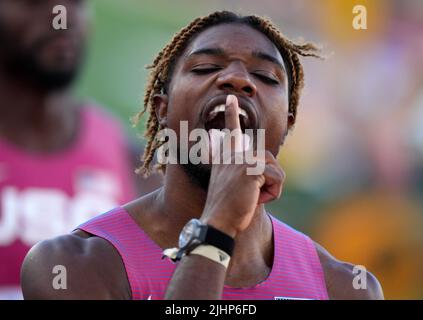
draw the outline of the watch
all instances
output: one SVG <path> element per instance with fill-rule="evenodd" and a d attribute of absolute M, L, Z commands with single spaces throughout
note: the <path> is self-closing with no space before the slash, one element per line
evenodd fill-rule
<path fill-rule="evenodd" d="M 203 223 L 197 219 L 191 219 L 184 227 L 181 232 L 179 238 L 179 250 L 177 254 L 177 260 L 181 259 L 184 254 L 188 254 L 197 247 L 202 244 L 206 244 L 211 245 L 225 252 L 231 257 L 233 252 L 234 246 L 234 239 L 230 236 L 219 230 L 209 225 Z"/>

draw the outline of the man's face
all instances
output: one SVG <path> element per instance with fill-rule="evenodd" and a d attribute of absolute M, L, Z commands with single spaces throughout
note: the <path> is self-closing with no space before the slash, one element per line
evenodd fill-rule
<path fill-rule="evenodd" d="M 207 130 L 212 128 L 221 129 L 225 128 L 224 112 L 210 122 L 208 115 L 212 108 L 220 104 L 225 104 L 226 96 L 231 93 L 237 96 L 240 108 L 245 110 L 249 119 L 247 123 L 241 116 L 241 127 L 245 128 L 258 129 L 265 129 L 265 148 L 270 151 L 276 156 L 287 132 L 288 127 L 293 121 L 292 117 L 288 115 L 288 80 L 282 57 L 273 43 L 262 33 L 246 25 L 238 24 L 222 24 L 207 29 L 194 38 L 190 45 L 186 48 L 176 64 L 169 87 L 166 120 L 167 127 L 179 133 L 179 125 L 182 120 L 188 121 L 189 131 L 196 128 L 203 128 Z M 202 187 L 207 187 L 211 168 L 207 165 L 196 165 L 189 164 L 184 167 L 190 176 L 203 181 L 198 181 Z"/>
<path fill-rule="evenodd" d="M 49 87 L 62 87 L 68 85 L 77 73 L 82 59 L 88 27 L 88 16 L 85 0 L 66 0 L 62 1 L 46 0 L 0 0 L 0 62 L 6 70 L 13 74 L 20 75 L 24 77 L 31 77 L 36 81 Z M 53 7 L 60 4 L 67 8 L 67 30 L 55 30 L 52 25 L 53 18 L 58 15 L 52 13 Z"/>

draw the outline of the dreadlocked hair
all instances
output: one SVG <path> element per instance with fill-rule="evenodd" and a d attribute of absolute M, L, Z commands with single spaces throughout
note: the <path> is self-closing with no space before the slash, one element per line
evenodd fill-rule
<path fill-rule="evenodd" d="M 149 175 L 151 171 L 151 163 L 154 157 L 155 152 L 164 142 L 157 140 L 157 134 L 162 128 L 156 115 L 153 97 L 157 94 L 162 94 L 167 92 L 168 87 L 174 66 L 177 60 L 192 38 L 208 28 L 217 25 L 227 23 L 232 23 L 245 24 L 259 31 L 268 37 L 274 44 L 280 52 L 287 70 L 288 78 L 289 102 L 289 112 L 293 115 L 295 123 L 301 91 L 304 85 L 304 75 L 303 68 L 300 62 L 299 56 L 322 58 L 319 54 L 319 50 L 314 44 L 308 43 L 296 43 L 286 38 L 274 25 L 270 20 L 255 15 L 243 16 L 227 11 L 218 11 L 203 17 L 197 18 L 185 27 L 175 34 L 171 41 L 157 54 L 152 64 L 147 66 L 147 69 L 151 69 L 143 101 L 144 108 L 133 117 L 133 123 L 135 127 L 144 113 L 148 111 L 149 115 L 144 136 L 147 138 L 147 142 L 142 159 L 142 166 L 136 170 L 136 173 L 140 173 L 145 176 Z M 159 164 L 155 167 L 160 171 L 164 172 L 166 166 Z"/>

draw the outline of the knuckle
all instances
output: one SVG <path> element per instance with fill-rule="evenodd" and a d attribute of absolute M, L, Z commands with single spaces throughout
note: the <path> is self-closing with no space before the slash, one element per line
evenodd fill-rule
<path fill-rule="evenodd" d="M 285 180 L 286 176 L 286 175 L 285 171 L 281 168 L 280 168 L 279 172 L 281 179 L 281 180 Z"/>

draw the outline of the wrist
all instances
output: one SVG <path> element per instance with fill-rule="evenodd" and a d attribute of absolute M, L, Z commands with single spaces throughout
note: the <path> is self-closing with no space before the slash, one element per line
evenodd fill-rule
<path fill-rule="evenodd" d="M 237 229 L 230 226 L 220 219 L 206 217 L 204 218 L 200 218 L 200 221 L 205 224 L 209 225 L 214 228 L 224 233 L 233 238 L 235 238 L 237 234 Z"/>
<path fill-rule="evenodd" d="M 231 257 L 229 254 L 222 250 L 211 245 L 203 244 L 201 244 L 198 246 L 189 253 L 189 255 L 200 255 L 208 259 L 220 264 L 227 269 L 230 261 Z"/>

